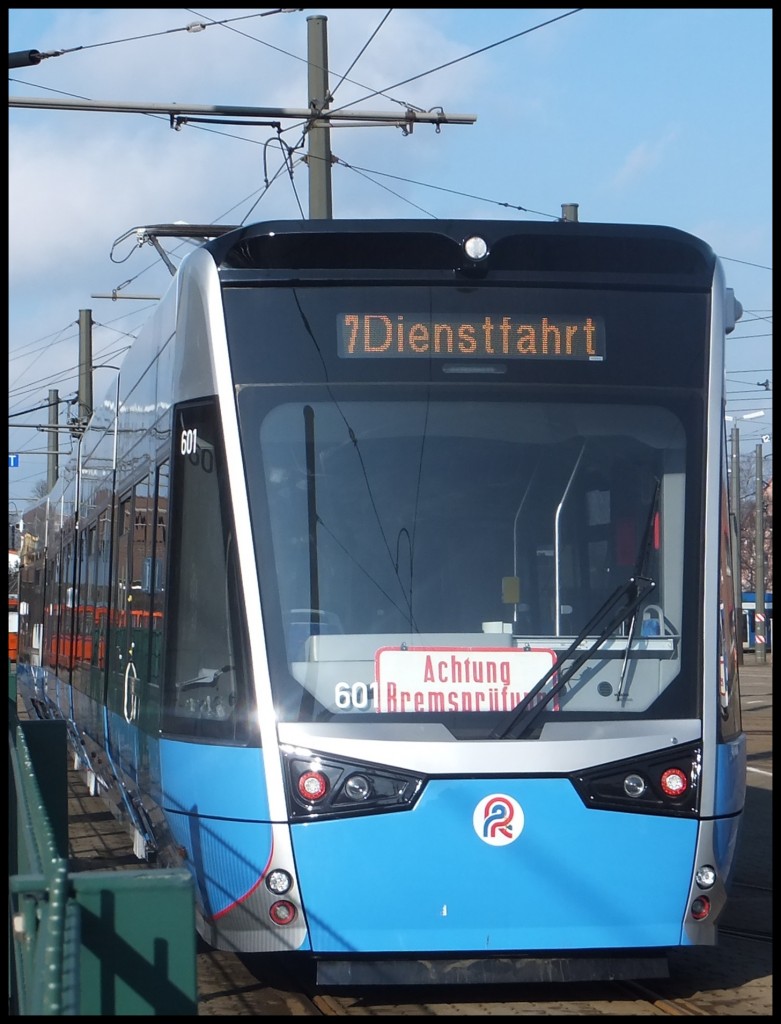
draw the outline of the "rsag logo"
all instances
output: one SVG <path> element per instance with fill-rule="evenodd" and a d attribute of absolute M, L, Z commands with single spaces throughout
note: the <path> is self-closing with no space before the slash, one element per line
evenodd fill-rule
<path fill-rule="evenodd" d="M 518 838 L 524 828 L 524 815 L 521 807 L 515 799 L 503 794 L 494 794 L 485 798 L 478 803 L 473 814 L 473 827 L 479 838 L 489 845 L 500 846 L 506 845 Z"/>

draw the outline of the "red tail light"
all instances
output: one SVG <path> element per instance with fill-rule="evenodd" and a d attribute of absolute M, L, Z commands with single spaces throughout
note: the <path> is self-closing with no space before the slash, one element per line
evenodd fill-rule
<path fill-rule="evenodd" d="M 663 772 L 660 781 L 660 785 L 663 792 L 668 796 L 675 798 L 682 797 L 688 787 L 688 783 L 685 773 L 678 768 L 672 768 Z"/>
<path fill-rule="evenodd" d="M 304 800 L 311 803 L 321 800 L 325 795 L 328 789 L 328 781 L 326 776 L 320 771 L 311 770 L 304 773 L 298 778 L 297 785 L 299 793 Z"/>

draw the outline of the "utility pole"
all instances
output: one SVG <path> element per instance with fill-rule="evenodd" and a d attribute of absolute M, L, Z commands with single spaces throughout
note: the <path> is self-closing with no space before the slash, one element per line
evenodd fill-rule
<path fill-rule="evenodd" d="M 758 443 L 756 447 L 756 530 L 755 553 L 755 642 L 756 664 L 766 664 L 766 627 L 765 604 L 765 570 L 764 547 L 764 490 L 762 444 Z"/>
<path fill-rule="evenodd" d="M 86 428 L 93 411 L 92 368 L 92 322 L 91 310 L 82 308 L 79 312 L 79 373 L 78 412 L 75 422 L 71 424 L 71 434 L 75 437 L 81 436 Z"/>
<path fill-rule="evenodd" d="M 731 529 L 732 541 L 732 567 L 736 621 L 736 626 L 738 634 L 738 663 L 743 665 L 743 641 L 749 639 L 743 636 L 744 630 L 742 607 L 741 529 L 740 469 L 739 430 L 735 423 L 732 428 L 731 463 L 731 474 L 730 478 L 731 488 L 732 525 Z"/>
<path fill-rule="evenodd" d="M 32 49 L 30 50 L 9 52 L 9 70 L 21 67 L 33 66 L 39 64 L 44 56 L 51 56 L 41 54 L 39 50 Z"/>
<path fill-rule="evenodd" d="M 308 131 L 309 219 L 332 219 L 332 213 L 330 127 L 328 122 L 312 120 Z M 308 67 L 308 106 L 315 115 L 328 108 L 331 99 L 328 86 L 327 19 L 324 15 L 307 17 Z"/>
<path fill-rule="evenodd" d="M 48 418 L 49 428 L 49 441 L 47 453 L 47 492 L 51 491 L 57 481 L 59 473 L 59 438 L 58 434 L 59 400 L 58 389 L 49 389 L 49 414 Z"/>

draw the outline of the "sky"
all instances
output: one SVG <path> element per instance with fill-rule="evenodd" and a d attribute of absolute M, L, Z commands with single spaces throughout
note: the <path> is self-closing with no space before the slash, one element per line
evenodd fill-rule
<path fill-rule="evenodd" d="M 727 342 L 728 408 L 744 459 L 760 445 L 766 481 L 772 473 L 772 374 L 771 9 L 50 9 L 9 9 L 9 13 L 9 53 L 36 50 L 46 56 L 34 66 L 9 69 L 9 97 L 116 101 L 144 105 L 151 113 L 56 110 L 9 106 L 9 522 L 23 514 L 47 476 L 49 391 L 58 391 L 62 426 L 77 410 L 80 310 L 91 310 L 94 364 L 94 401 L 114 390 L 117 363 L 172 276 L 150 244 L 137 245 L 134 227 L 158 223 L 237 224 L 309 216 L 307 145 L 299 118 L 278 116 L 242 125 L 193 122 L 176 128 L 156 104 L 253 107 L 297 112 L 307 107 L 307 19 L 325 17 L 331 108 L 347 106 L 358 114 L 438 110 L 475 119 L 471 124 L 397 126 L 354 123 L 330 129 L 334 218 L 481 218 L 553 222 L 562 216 L 562 204 L 577 203 L 580 221 L 669 225 L 702 237 L 723 261 L 726 277 L 745 313 Z M 60 471 L 74 443 L 66 430 L 60 434 Z M 175 265 L 189 247 L 171 240 L 165 244 Z"/>

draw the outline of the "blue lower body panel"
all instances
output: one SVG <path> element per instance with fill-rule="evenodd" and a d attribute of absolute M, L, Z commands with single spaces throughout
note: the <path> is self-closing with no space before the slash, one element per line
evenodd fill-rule
<path fill-rule="evenodd" d="M 313 951 L 323 954 L 483 952 L 678 946 L 692 873 L 698 826 L 695 820 L 587 809 L 567 779 L 431 780 L 413 811 L 295 825 L 292 830 L 295 856 Z"/>
<path fill-rule="evenodd" d="M 265 790 L 261 783 L 263 777 L 262 754 L 258 748 L 223 747 L 216 745 L 199 745 L 167 739 L 160 745 L 165 810 L 172 835 L 195 874 L 204 911 L 209 916 L 220 915 L 245 900 L 256 887 L 270 860 L 272 849 L 271 829 Z"/>

